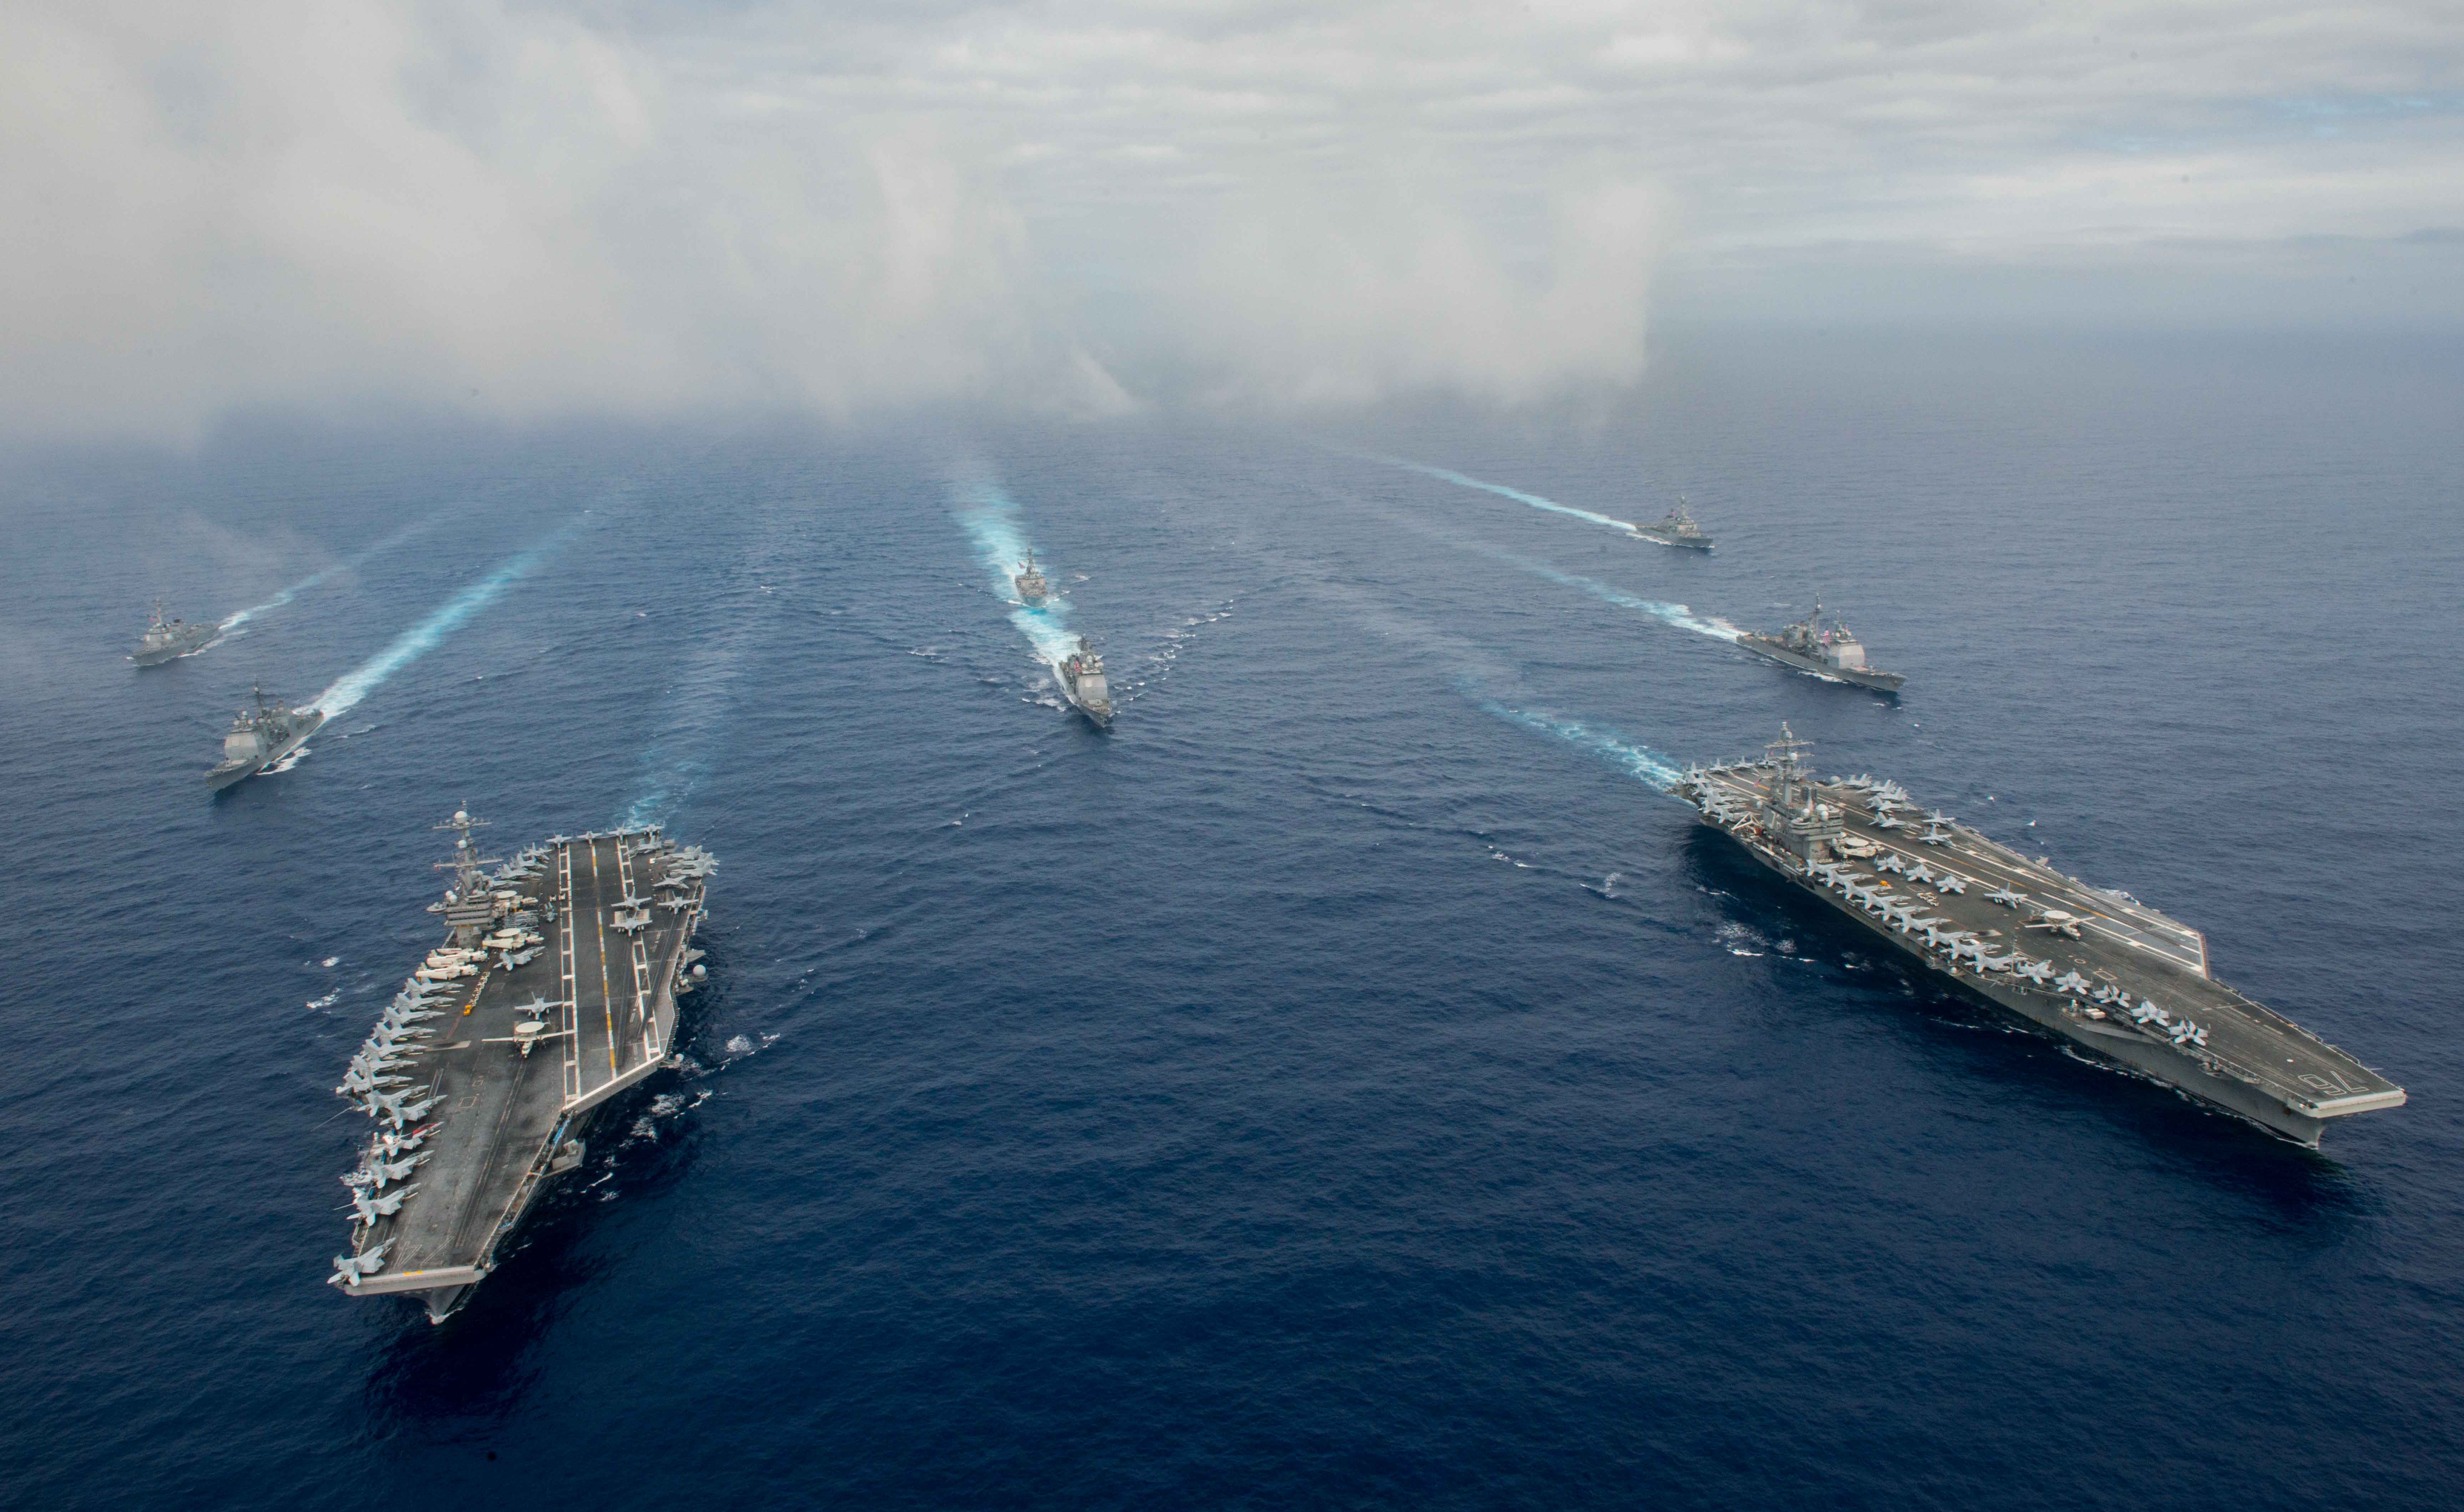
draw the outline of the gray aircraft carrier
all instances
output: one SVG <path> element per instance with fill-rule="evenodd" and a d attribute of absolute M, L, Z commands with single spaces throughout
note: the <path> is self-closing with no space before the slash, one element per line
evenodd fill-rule
<path fill-rule="evenodd" d="M 1763 758 L 1691 769 L 1678 788 L 1710 825 L 1736 840 L 1754 859 L 1951 983 L 2099 1057 L 2313 1148 L 2329 1120 L 2404 1104 L 2405 1091 L 2357 1060 L 2212 977 L 2203 934 L 2123 894 L 2093 887 L 2055 869 L 2046 858 L 2027 859 L 1940 812 L 1919 815 L 1903 789 L 1869 777 L 1815 778 L 1801 761 L 1806 745 L 1784 727 Z"/>
<path fill-rule="evenodd" d="M 350 1242 L 327 1280 L 355 1297 L 414 1293 L 441 1323 L 489 1273 L 549 1180 L 581 1165 L 589 1123 L 608 1101 L 671 1062 L 678 998 L 706 974 L 691 942 L 703 915 L 704 882 L 717 864 L 703 851 L 675 845 L 657 827 L 550 838 L 489 875 L 471 836 L 482 822 L 457 811 L 453 884 L 438 906 L 450 933 L 393 999 L 336 1090 L 376 1125 L 357 1169 L 341 1177 L 349 1193 Z"/>

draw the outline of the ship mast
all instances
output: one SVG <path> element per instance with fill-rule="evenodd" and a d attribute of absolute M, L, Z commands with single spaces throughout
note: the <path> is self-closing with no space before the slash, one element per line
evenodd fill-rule
<path fill-rule="evenodd" d="M 495 859 L 478 857 L 470 832 L 490 822 L 468 814 L 467 807 L 457 809 L 447 823 L 433 827 L 438 830 L 455 830 L 457 837 L 453 861 L 434 864 L 434 870 L 452 870 L 455 882 L 446 896 L 445 921 L 453 929 L 457 943 L 468 948 L 494 918 L 494 900 L 484 884 L 480 868 Z"/>
<path fill-rule="evenodd" d="M 1800 753 L 1812 749 L 1813 743 L 1796 738 L 1784 720 L 1779 739 L 1766 745 L 1774 773 L 1771 782 L 1771 800 L 1774 806 L 1784 812 L 1793 812 L 1798 804 L 1797 786 L 1807 776 L 1807 770 L 1800 758 Z M 1811 793 L 1805 797 L 1811 802 Z"/>

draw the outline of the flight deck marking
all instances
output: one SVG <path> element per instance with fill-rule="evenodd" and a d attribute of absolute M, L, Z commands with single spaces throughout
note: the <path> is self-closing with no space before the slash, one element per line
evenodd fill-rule
<path fill-rule="evenodd" d="M 618 1059 L 612 1014 L 612 999 L 607 974 L 605 933 L 605 918 L 595 840 L 590 844 L 593 889 L 593 912 L 595 935 L 597 941 L 611 1080 L 619 1073 Z"/>
<path fill-rule="evenodd" d="M 567 1038 L 562 1056 L 564 1100 L 568 1104 L 578 1099 L 581 1093 L 579 1007 L 575 972 L 575 934 L 569 842 L 559 849 L 560 872 L 562 910 L 560 959 L 563 998 L 562 1012 Z"/>

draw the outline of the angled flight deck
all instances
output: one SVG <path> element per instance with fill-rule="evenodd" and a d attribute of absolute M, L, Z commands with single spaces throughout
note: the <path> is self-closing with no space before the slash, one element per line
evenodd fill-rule
<path fill-rule="evenodd" d="M 656 828 L 554 838 L 487 877 L 469 832 L 481 822 L 457 812 L 456 884 L 439 906 L 451 933 L 404 987 L 337 1088 L 378 1124 L 359 1169 L 343 1176 L 355 1208 L 351 1253 L 336 1260 L 334 1282 L 354 1296 L 418 1292 L 437 1322 L 456 1309 L 489 1270 L 548 1179 L 580 1164 L 583 1133 L 601 1106 L 670 1062 L 679 996 L 693 989 L 705 880 L 716 865 L 702 851 L 678 848 Z"/>
<path fill-rule="evenodd" d="M 1815 779 L 1799 760 L 1805 746 L 1784 727 L 1764 759 L 1693 768 L 1677 788 L 1709 824 L 1734 839 L 1757 861 L 1956 985 L 2092 1053 L 2303 1144 L 2317 1146 L 2329 1120 L 2404 1104 L 2405 1091 L 2351 1056 L 2212 977 L 2203 934 L 2125 895 L 2090 887 L 2058 871 L 2045 858 L 2028 859 L 1939 812 L 1920 816 L 1903 789 L 1868 777 Z"/>

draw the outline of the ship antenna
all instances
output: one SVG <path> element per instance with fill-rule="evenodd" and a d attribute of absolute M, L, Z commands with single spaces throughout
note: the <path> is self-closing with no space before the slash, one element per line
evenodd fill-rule
<path fill-rule="evenodd" d="M 1765 747 L 1771 755 L 1774 771 L 1772 799 L 1782 809 L 1793 807 L 1795 782 L 1807 774 L 1799 754 L 1812 748 L 1813 743 L 1794 736 L 1789 724 L 1784 720 L 1779 738 Z"/>

